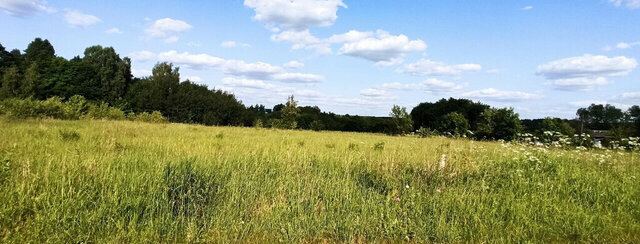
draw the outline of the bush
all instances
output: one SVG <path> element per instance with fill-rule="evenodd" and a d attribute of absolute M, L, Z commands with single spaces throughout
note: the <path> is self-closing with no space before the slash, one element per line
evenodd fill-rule
<path fill-rule="evenodd" d="M 461 114 L 456 112 L 452 112 L 443 116 L 441 120 L 441 123 L 439 127 L 439 131 L 455 136 L 466 136 L 469 126 L 467 119 Z"/>
<path fill-rule="evenodd" d="M 24 119 L 27 118 L 47 118 L 45 117 L 60 119 L 64 119 L 64 105 L 59 97 L 53 97 L 43 101 L 34 100 L 30 98 L 26 99 L 9 99 L 2 101 L 2 113 L 7 115 L 12 118 Z"/>
<path fill-rule="evenodd" d="M 102 102 L 98 104 L 89 104 L 87 114 L 83 118 L 96 119 L 101 119 L 120 120 L 125 120 L 125 113 L 121 110 L 114 107 L 110 107 L 107 103 Z"/>
<path fill-rule="evenodd" d="M 320 131 L 324 129 L 325 128 L 324 124 L 320 121 L 319 120 L 315 120 L 311 122 L 310 127 L 312 130 L 316 131 Z"/>
<path fill-rule="evenodd" d="M 151 113 L 144 112 L 137 115 L 134 115 L 134 121 L 144 122 L 153 123 L 168 123 L 168 120 L 158 111 L 154 111 Z"/>
<path fill-rule="evenodd" d="M 437 130 L 432 130 L 428 128 L 420 127 L 416 132 L 419 137 L 425 138 L 439 135 L 439 134 Z"/>
<path fill-rule="evenodd" d="M 64 114 L 64 118 L 67 119 L 76 120 L 81 118 L 86 111 L 86 100 L 83 96 L 75 95 L 68 99 L 65 103 L 63 108 Z"/>

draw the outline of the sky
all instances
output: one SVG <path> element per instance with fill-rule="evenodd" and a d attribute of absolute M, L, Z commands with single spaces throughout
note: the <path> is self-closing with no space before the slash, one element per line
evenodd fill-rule
<path fill-rule="evenodd" d="M 231 92 L 246 105 L 263 104 L 269 107 L 286 101 L 287 96 L 294 95 L 301 106 L 316 105 L 323 110 L 340 114 L 386 116 L 394 104 L 410 109 L 422 102 L 434 102 L 442 98 L 465 98 L 499 107 L 512 107 L 523 118 L 540 118 L 548 116 L 574 118 L 576 109 L 594 103 L 608 103 L 624 109 L 640 102 L 640 73 L 637 69 L 640 56 L 640 0 L 593 0 L 571 1 L 543 0 L 475 0 L 445 1 L 391 0 L 387 1 L 313 0 L 121 1 L 78 1 L 0 0 L 0 43 L 8 49 L 24 49 L 36 37 L 46 38 L 54 45 L 57 55 L 67 58 L 81 56 L 85 48 L 93 45 L 112 46 L 122 56 L 131 57 L 134 77 L 148 76 L 156 62 L 170 62 L 180 67 L 181 79 Z"/>

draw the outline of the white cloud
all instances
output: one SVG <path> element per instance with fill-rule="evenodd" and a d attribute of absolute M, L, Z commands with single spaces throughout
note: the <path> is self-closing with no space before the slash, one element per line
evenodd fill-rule
<path fill-rule="evenodd" d="M 640 0 L 609 0 L 609 2 L 610 2 L 616 6 L 616 7 L 625 6 L 625 7 L 633 9 L 640 8 Z"/>
<path fill-rule="evenodd" d="M 164 38 L 165 43 L 171 43 L 176 41 L 180 38 L 176 34 L 187 31 L 194 27 L 186 22 L 181 20 L 177 20 L 169 18 L 164 18 L 154 21 L 146 30 L 145 28 L 145 33 L 148 38 Z"/>
<path fill-rule="evenodd" d="M 245 43 L 238 42 L 232 41 L 225 41 L 221 43 L 220 46 L 226 48 L 243 47 L 250 47 L 250 45 Z"/>
<path fill-rule="evenodd" d="M 297 97 L 315 98 L 323 96 L 322 94 L 316 91 L 305 89 L 300 89 L 292 87 L 278 85 L 258 80 L 241 78 L 225 77 L 222 81 L 223 85 L 242 95 L 248 95 L 257 96 L 265 98 L 273 98 L 273 95 L 284 96 L 293 95 Z"/>
<path fill-rule="evenodd" d="M 178 41 L 179 39 L 179 37 L 177 36 L 171 36 L 166 38 L 162 41 L 165 43 L 174 43 Z"/>
<path fill-rule="evenodd" d="M 477 64 L 468 64 L 448 65 L 441 62 L 432 61 L 427 59 L 422 59 L 414 63 L 404 65 L 404 68 L 398 69 L 399 72 L 408 73 L 413 75 L 432 76 L 453 76 L 458 75 L 466 71 L 477 71 L 482 70 L 482 66 Z"/>
<path fill-rule="evenodd" d="M 533 6 L 529 5 L 530 6 L 526 6 L 521 9 L 523 10 L 529 10 L 533 9 Z"/>
<path fill-rule="evenodd" d="M 339 43 L 356 42 L 373 36 L 373 32 L 363 32 L 355 30 L 351 30 L 347 32 L 342 34 L 336 34 L 326 39 L 328 42 L 333 43 Z"/>
<path fill-rule="evenodd" d="M 375 88 L 368 88 L 360 91 L 360 93 L 362 96 L 371 97 L 381 97 L 388 96 L 389 94 L 389 92 L 387 90 Z"/>
<path fill-rule="evenodd" d="M 339 53 L 340 54 L 364 58 L 375 62 L 379 66 L 389 66 L 401 63 L 406 53 L 417 51 L 423 51 L 427 48 L 423 40 L 409 40 L 407 36 L 403 35 L 394 36 L 383 30 L 377 30 L 375 34 L 372 32 L 364 32 L 355 30 L 351 30 L 342 34 L 335 34 L 327 38 L 322 39 L 317 37 L 310 33 L 308 29 L 302 30 L 287 30 L 271 35 L 271 40 L 275 42 L 287 42 L 292 43 L 291 50 L 315 50 L 317 54 L 324 55 L 333 53 L 331 44 L 342 44 Z"/>
<path fill-rule="evenodd" d="M 288 42 L 293 43 L 291 50 L 298 50 L 302 49 L 309 50 L 315 50 L 319 54 L 328 54 L 333 53 L 331 49 L 330 44 L 314 36 L 307 29 L 302 31 L 284 31 L 280 33 L 271 35 L 271 40 L 277 42 Z"/>
<path fill-rule="evenodd" d="M 144 70 L 136 69 L 132 69 L 131 72 L 134 77 L 144 77 L 153 75 L 151 70 Z"/>
<path fill-rule="evenodd" d="M 340 54 L 363 58 L 372 61 L 377 62 L 381 65 L 392 63 L 398 63 L 398 59 L 401 59 L 406 53 L 420 51 L 424 51 L 427 46 L 425 42 L 421 40 L 409 40 L 407 36 L 403 35 L 394 36 L 385 31 L 379 30 L 376 33 L 376 37 L 370 37 L 351 42 L 345 43 L 340 49 L 339 54 Z"/>
<path fill-rule="evenodd" d="M 431 78 L 420 82 L 410 83 L 401 83 L 397 82 L 389 83 L 385 83 L 381 85 L 370 88 L 364 89 L 360 91 L 361 95 L 369 97 L 394 97 L 390 94 L 400 91 L 421 91 L 440 94 L 441 93 L 449 93 L 458 91 L 465 86 L 451 82 L 443 81 L 435 78 Z"/>
<path fill-rule="evenodd" d="M 205 54 L 191 54 L 187 52 L 179 53 L 173 50 L 166 52 L 157 54 L 147 51 L 134 52 L 129 55 L 134 61 L 144 61 L 155 60 L 161 62 L 168 62 L 187 67 L 191 69 L 201 69 L 214 68 L 221 69 L 225 74 L 259 80 L 273 80 L 288 83 L 314 83 L 322 81 L 324 77 L 315 74 L 293 73 L 286 72 L 284 68 L 263 62 L 256 62 L 250 63 L 240 60 L 230 60 Z"/>
<path fill-rule="evenodd" d="M 107 34 L 123 34 L 123 32 L 118 28 L 114 28 L 116 27 L 109 29 L 104 32 Z"/>
<path fill-rule="evenodd" d="M 144 51 L 141 51 L 133 52 L 128 55 L 132 60 L 137 61 L 143 62 L 153 60 L 157 58 L 157 55 L 152 52 L 143 50 Z"/>
<path fill-rule="evenodd" d="M 295 73 L 279 73 L 273 75 L 272 79 L 277 80 L 282 82 L 293 83 L 316 83 L 321 81 L 325 78 L 322 76 L 313 74 Z"/>
<path fill-rule="evenodd" d="M 33 14 L 38 12 L 43 11 L 51 13 L 56 12 L 56 10 L 51 8 L 47 7 L 45 1 L 33 0 L 0 0 L 0 8 L 6 13 L 18 17 L 22 17 Z"/>
<path fill-rule="evenodd" d="M 640 45 L 640 42 L 633 42 L 631 43 L 621 42 L 616 45 L 616 48 L 621 49 L 628 49 L 633 47 L 636 46 Z"/>
<path fill-rule="evenodd" d="M 430 78 L 420 83 L 421 88 L 426 91 L 431 92 L 439 93 L 444 92 L 451 92 L 459 90 L 463 88 L 463 86 L 452 82 L 448 82 L 440 80 L 434 78 Z"/>
<path fill-rule="evenodd" d="M 278 25 L 286 29 L 298 30 L 299 31 L 307 29 L 311 27 L 326 26 L 333 25 L 337 18 L 337 12 L 339 7 L 348 7 L 340 0 L 245 0 L 244 5 L 251 8 L 255 11 L 254 19 L 270 25 Z"/>
<path fill-rule="evenodd" d="M 236 46 L 237 45 L 236 42 L 232 41 L 225 41 L 221 43 L 221 47 L 230 48 L 232 48 Z"/>
<path fill-rule="evenodd" d="M 609 83 L 605 77 L 575 77 L 577 78 L 558 79 L 550 81 L 549 85 L 550 84 L 556 87 L 556 89 L 562 90 L 577 91 L 586 91 L 593 90 L 597 86 L 605 85 Z"/>
<path fill-rule="evenodd" d="M 495 101 L 508 102 L 515 102 L 525 100 L 536 99 L 542 97 L 537 94 L 529 93 L 518 91 L 507 91 L 499 90 L 492 88 L 488 88 L 486 89 L 478 90 L 466 92 L 461 94 L 462 98 L 463 97 L 478 99 L 482 99 Z"/>
<path fill-rule="evenodd" d="M 567 58 L 554 61 L 538 66 L 537 70 L 537 74 L 542 76 L 549 80 L 551 84 L 562 90 L 589 90 L 598 85 L 604 85 L 608 83 L 605 77 L 622 76 L 627 75 L 638 65 L 635 59 L 622 56 L 610 58 L 602 55 L 596 56 L 587 54 L 582 56 Z"/>
<path fill-rule="evenodd" d="M 240 76 L 247 77 L 255 79 L 272 79 L 273 75 L 280 74 L 284 71 L 281 67 L 271 65 L 267 63 L 261 62 L 247 63 L 243 61 L 235 60 L 228 60 L 223 63 L 222 69 L 224 73 L 229 74 L 236 76 Z M 286 81 L 290 83 L 290 80 Z"/>
<path fill-rule="evenodd" d="M 304 63 L 302 63 L 298 61 L 293 60 L 293 61 L 288 62 L 284 64 L 283 65 L 284 68 L 291 69 L 300 69 L 304 67 Z"/>
<path fill-rule="evenodd" d="M 640 101 L 640 92 L 625 92 L 619 97 L 624 100 Z"/>
<path fill-rule="evenodd" d="M 86 27 L 102 22 L 102 20 L 95 16 L 87 14 L 85 14 L 79 11 L 75 10 L 70 10 L 66 12 L 65 17 L 66 22 L 75 27 Z"/>
<path fill-rule="evenodd" d="M 155 55 L 154 59 L 163 62 L 171 62 L 177 65 L 185 66 L 192 69 L 202 69 L 208 67 L 219 67 L 223 65 L 226 61 L 221 58 L 204 54 L 191 54 L 187 52 L 181 53 L 174 50 L 162 53 Z M 143 57 L 152 57 L 148 53 L 144 53 L 140 55 Z"/>

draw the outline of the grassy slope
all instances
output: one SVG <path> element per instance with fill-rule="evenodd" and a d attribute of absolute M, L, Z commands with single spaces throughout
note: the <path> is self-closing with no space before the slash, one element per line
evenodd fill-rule
<path fill-rule="evenodd" d="M 114 242 L 168 242 L 237 240 L 254 242 L 267 241 L 427 241 L 446 242 L 491 240 L 496 241 L 640 241 L 640 157 L 639 153 L 547 151 L 508 145 L 441 138 L 424 139 L 367 134 L 210 127 L 175 124 L 150 124 L 119 121 L 43 121 L 0 122 L 0 242 L 77 242 L 81 241 Z M 441 154 L 447 155 L 446 168 L 440 169 Z"/>

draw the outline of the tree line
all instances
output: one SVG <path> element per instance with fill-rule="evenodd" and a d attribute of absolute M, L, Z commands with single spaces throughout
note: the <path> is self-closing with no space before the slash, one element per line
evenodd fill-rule
<path fill-rule="evenodd" d="M 299 106 L 292 95 L 285 103 L 268 108 L 260 104 L 252 105 L 247 107 L 232 94 L 187 81 L 180 82 L 179 68 L 170 63 L 156 63 L 151 76 L 140 78 L 133 77 L 131 73 L 131 59 L 121 56 L 111 47 L 93 46 L 86 48 L 82 56 L 77 56 L 68 60 L 56 55 L 53 45 L 46 39 L 37 38 L 23 51 L 16 49 L 9 51 L 0 44 L 0 100 L 15 99 L 28 99 L 43 100 L 59 98 L 65 101 L 75 96 L 80 96 L 89 101 L 103 103 L 127 113 L 151 113 L 157 110 L 171 122 L 212 125 L 250 126 L 280 128 L 402 134 L 416 132 L 425 136 L 433 134 L 476 138 L 486 140 L 514 140 L 521 132 L 540 133 L 549 130 L 569 135 L 594 130 L 607 130 L 619 137 L 636 135 L 640 133 L 639 120 L 640 108 L 633 106 L 626 112 L 609 105 L 592 105 L 578 110 L 576 120 L 549 118 L 534 120 L 520 120 L 518 114 L 510 108 L 493 108 L 485 104 L 465 99 L 448 98 L 433 102 L 421 103 L 408 112 L 406 108 L 394 106 L 388 117 L 341 115 L 322 111 L 318 106 Z"/>

